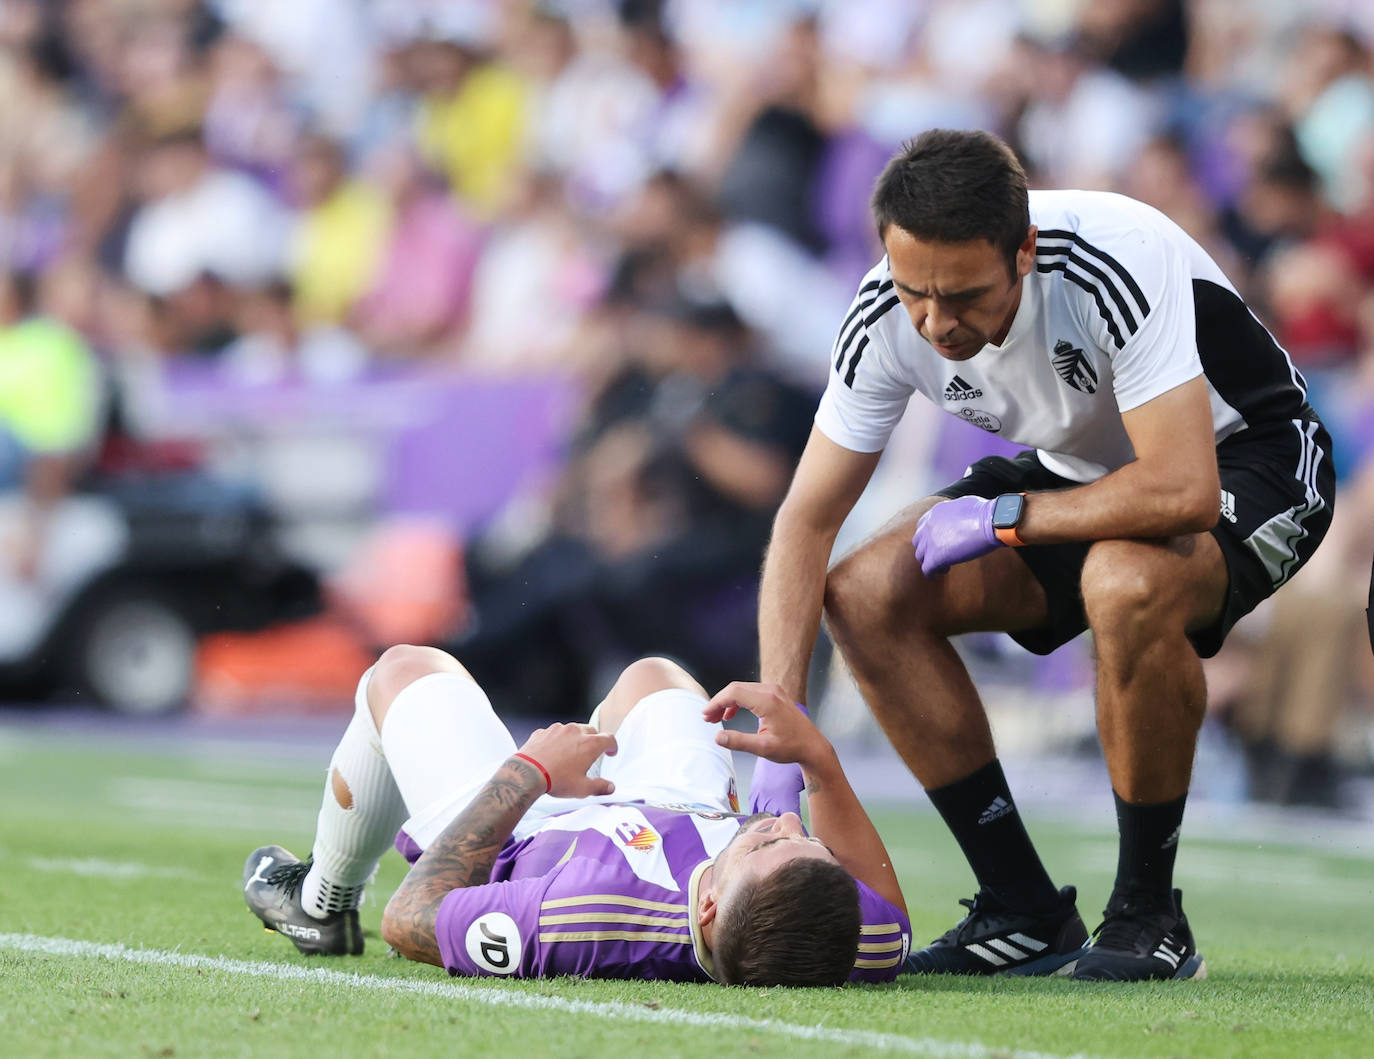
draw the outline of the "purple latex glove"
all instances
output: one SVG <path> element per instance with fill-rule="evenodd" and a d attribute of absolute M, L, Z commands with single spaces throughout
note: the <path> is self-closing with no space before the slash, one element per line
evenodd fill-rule
<path fill-rule="evenodd" d="M 980 557 L 1004 545 L 997 537 L 991 524 L 995 501 L 970 495 L 938 503 L 921 517 L 912 540 L 916 559 L 920 562 L 924 575 L 929 576 L 946 573 L 950 566 Z"/>
<path fill-rule="evenodd" d="M 800 795 L 805 786 L 801 766 L 795 763 L 779 764 L 759 756 L 756 762 L 750 785 L 750 813 L 765 812 L 780 815 L 786 812 L 792 812 L 800 815 Z M 797 708 L 809 718 L 809 712 L 803 704 L 797 703 Z"/>

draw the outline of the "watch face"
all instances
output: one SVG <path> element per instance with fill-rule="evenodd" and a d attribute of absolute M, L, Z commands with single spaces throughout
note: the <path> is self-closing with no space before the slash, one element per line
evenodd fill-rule
<path fill-rule="evenodd" d="M 994 505 L 992 517 L 992 526 L 997 529 L 1015 528 L 1021 520 L 1025 499 L 1023 495 L 1019 494 L 1003 494 L 996 498 Z"/>

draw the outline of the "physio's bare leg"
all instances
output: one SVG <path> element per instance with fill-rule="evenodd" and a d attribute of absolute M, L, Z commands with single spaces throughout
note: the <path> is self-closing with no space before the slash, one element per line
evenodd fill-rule
<path fill-rule="evenodd" d="M 1000 549 L 976 561 L 956 565 L 947 573 L 926 579 L 914 557 L 911 541 L 919 517 L 937 501 L 930 498 L 905 511 L 839 563 L 828 577 L 825 606 L 828 626 L 874 715 L 902 759 L 926 788 L 938 788 L 962 778 L 994 760 L 995 750 L 983 705 L 964 665 L 948 638 L 956 633 L 984 630 L 1017 631 L 1046 623 L 1048 614 L 1045 592 L 1023 562 L 1011 549 Z"/>
<path fill-rule="evenodd" d="M 1160 542 L 1119 540 L 1097 542 L 1090 551 L 1082 572 L 1083 599 L 1096 647 L 1099 733 L 1114 787 L 1124 800 L 1134 803 L 1164 802 L 1187 793 L 1196 741 L 1205 710 L 1206 690 L 1201 663 L 1186 634 L 1215 622 L 1220 613 L 1228 586 L 1226 567 L 1218 544 L 1205 532 Z"/>
<path fill-rule="evenodd" d="M 924 787 L 961 847 L 980 884 L 1010 907 L 1077 918 L 1058 894 L 1027 835 L 997 759 L 986 713 L 964 665 L 948 639 L 952 634 L 980 630 L 1021 630 L 1043 625 L 1049 617 L 1045 592 L 1021 559 L 1009 549 L 1000 549 L 976 561 L 956 565 L 946 574 L 926 579 L 913 555 L 911 540 L 918 517 L 936 501 L 928 499 L 901 515 L 832 570 L 827 584 L 826 613 L 830 629 L 874 714 L 900 755 Z"/>
<path fill-rule="evenodd" d="M 1199 533 L 1161 541 L 1100 541 L 1091 548 L 1082 572 L 1083 600 L 1097 650 L 1098 729 L 1116 797 L 1120 839 L 1116 894 L 1143 894 L 1170 907 L 1173 870 L 1198 733 L 1205 712 L 1206 690 L 1201 663 L 1186 634 L 1206 627 L 1220 616 L 1229 581 L 1221 549 L 1210 533 Z"/>

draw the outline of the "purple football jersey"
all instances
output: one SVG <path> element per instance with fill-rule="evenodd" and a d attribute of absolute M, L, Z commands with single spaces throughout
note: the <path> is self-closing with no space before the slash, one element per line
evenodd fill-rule
<path fill-rule="evenodd" d="M 451 974 L 535 978 L 569 974 L 585 977 L 710 981 L 712 962 L 696 924 L 697 885 L 706 867 L 738 831 L 742 817 L 708 808 L 624 803 L 591 805 L 549 818 L 540 831 L 520 841 L 508 841 L 497 858 L 490 883 L 450 891 L 439 909 L 435 931 L 443 963 Z M 863 926 L 852 981 L 891 981 L 899 972 L 911 940 L 907 915 L 859 882 Z"/>

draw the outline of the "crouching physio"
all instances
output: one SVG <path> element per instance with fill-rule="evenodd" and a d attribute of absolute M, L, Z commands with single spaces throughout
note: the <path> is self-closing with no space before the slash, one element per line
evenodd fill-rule
<path fill-rule="evenodd" d="M 881 839 L 854 794 L 828 741 L 799 708 L 772 686 L 733 683 L 712 699 L 684 669 L 662 658 L 644 658 L 626 667 L 588 724 L 558 724 L 536 731 L 518 748 L 480 687 L 453 657 L 430 647 L 397 646 L 387 650 L 359 682 L 356 711 L 331 760 L 312 855 L 303 862 L 276 845 L 253 851 L 243 869 L 245 900 L 264 925 L 288 937 L 305 954 L 356 955 L 364 949 L 358 913 L 365 887 L 392 840 L 413 865 L 382 916 L 382 937 L 403 957 L 444 967 L 453 975 L 630 978 L 764 985 L 823 985 L 895 979 L 909 948 L 910 929 L 900 888 Z M 748 815 L 739 812 L 732 749 L 760 754 Z M 720 724 L 742 707 L 758 716 L 757 733 L 727 731 Z M 808 835 L 797 813 L 804 783 L 813 833 Z"/>

